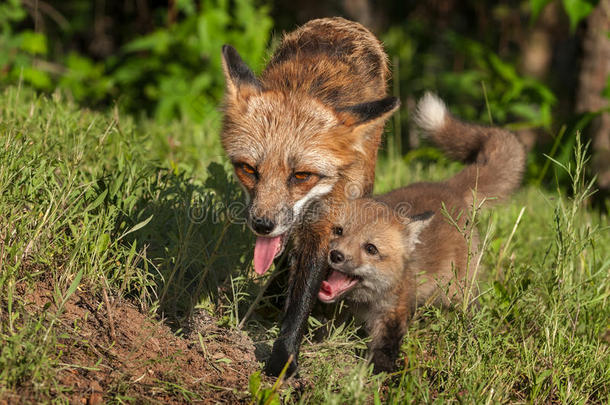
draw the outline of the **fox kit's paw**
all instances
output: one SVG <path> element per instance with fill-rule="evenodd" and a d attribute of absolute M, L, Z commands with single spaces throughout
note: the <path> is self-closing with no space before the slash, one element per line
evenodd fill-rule
<path fill-rule="evenodd" d="M 264 371 L 267 375 L 276 377 L 280 375 L 286 364 L 290 361 L 287 369 L 285 375 L 286 378 L 294 376 L 299 377 L 296 375 L 298 366 L 295 354 L 291 355 L 285 347 L 279 341 L 274 345 L 271 357 L 267 360 Z"/>

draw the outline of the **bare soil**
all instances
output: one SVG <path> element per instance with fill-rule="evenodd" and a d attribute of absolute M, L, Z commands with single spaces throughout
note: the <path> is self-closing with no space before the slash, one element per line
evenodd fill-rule
<path fill-rule="evenodd" d="M 249 401 L 248 384 L 249 376 L 261 368 L 255 357 L 255 348 L 251 339 L 244 333 L 219 327 L 215 319 L 204 312 L 198 312 L 190 324 L 188 337 L 176 336 L 167 325 L 140 311 L 129 302 L 104 299 L 83 291 L 77 291 L 68 301 L 59 319 L 59 363 L 64 365 L 57 377 L 62 386 L 52 393 L 52 397 L 62 397 L 71 403 L 100 404 L 118 395 L 128 402 L 143 403 L 240 403 Z M 24 294 L 25 304 L 30 315 L 45 310 L 54 313 L 53 289 L 48 285 L 39 285 Z M 8 394 L 0 403 L 34 402 L 38 399 L 25 386 L 21 392 Z"/>

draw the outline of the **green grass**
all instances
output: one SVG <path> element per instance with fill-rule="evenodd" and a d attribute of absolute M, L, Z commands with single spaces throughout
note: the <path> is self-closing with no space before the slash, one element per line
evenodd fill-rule
<path fill-rule="evenodd" d="M 0 289 L 0 395 L 25 391 L 39 400 L 61 399 L 65 388 L 58 385 L 56 374 L 61 367 L 61 337 L 56 327 L 64 302 L 77 288 L 124 297 L 179 324 L 196 305 L 216 314 L 223 325 L 235 329 L 242 321 L 246 332 L 256 341 L 269 346 L 277 334 L 278 310 L 271 291 L 254 301 L 267 279 L 251 279 L 252 237 L 243 224 L 234 222 L 242 195 L 232 178 L 219 144 L 217 123 L 197 125 L 183 123 L 161 126 L 146 121 L 137 122 L 114 111 L 99 113 L 79 109 L 57 94 L 50 98 L 39 98 L 26 89 L 11 87 L 0 94 Z M 297 389 L 284 386 L 279 394 L 286 403 L 454 402 L 473 403 L 523 402 L 607 403 L 610 398 L 610 238 L 607 217 L 588 207 L 589 188 L 582 175 L 587 162 L 577 155 L 568 170 L 573 176 L 572 191 L 547 191 L 527 184 L 507 203 L 481 212 L 479 228 L 486 242 L 480 279 L 480 306 L 477 310 L 421 308 L 408 331 L 402 349 L 404 366 L 393 375 L 372 376 L 364 361 L 366 340 L 353 324 L 325 323 L 312 317 L 301 355 L 301 374 L 310 382 L 298 396 Z M 376 187 L 378 193 L 419 180 L 442 180 L 460 168 L 431 149 L 401 157 L 380 157 Z M 25 305 L 24 295 L 38 282 L 47 280 L 53 285 L 55 306 L 33 316 Z M 316 338 L 323 326 L 329 329 L 329 338 Z M 120 402 L 122 388 L 107 396 Z M 177 392 L 189 392 L 176 385 Z"/>

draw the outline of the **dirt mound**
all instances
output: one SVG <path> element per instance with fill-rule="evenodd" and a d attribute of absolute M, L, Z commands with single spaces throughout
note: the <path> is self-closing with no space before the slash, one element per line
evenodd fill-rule
<path fill-rule="evenodd" d="M 98 404 L 116 396 L 139 403 L 181 403 L 194 401 L 200 403 L 228 403 L 245 402 L 250 398 L 247 391 L 249 376 L 261 368 L 254 355 L 254 346 L 250 338 L 240 332 L 218 327 L 214 318 L 202 312 L 198 313 L 190 323 L 188 337 L 175 336 L 168 326 L 142 313 L 130 303 L 123 301 L 111 302 L 78 290 L 68 301 L 59 320 L 60 344 L 63 348 L 59 361 L 67 365 L 58 374 L 59 382 L 70 390 L 54 393 L 74 403 Z M 30 313 L 42 311 L 46 305 L 54 307 L 53 290 L 48 286 L 39 286 L 32 292 L 26 293 L 25 301 Z"/>

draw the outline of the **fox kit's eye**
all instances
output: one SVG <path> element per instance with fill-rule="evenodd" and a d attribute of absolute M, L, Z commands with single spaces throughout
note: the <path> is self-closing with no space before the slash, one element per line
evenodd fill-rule
<path fill-rule="evenodd" d="M 256 169 L 253 168 L 253 167 L 246 163 L 240 163 L 239 166 L 240 169 L 247 174 L 251 176 L 256 176 L 257 174 Z"/>
<path fill-rule="evenodd" d="M 333 226 L 332 232 L 334 235 L 339 236 L 343 235 L 343 228 L 339 226 L 335 226 L 334 228 Z"/>
<path fill-rule="evenodd" d="M 293 174 L 293 179 L 299 182 L 303 182 L 307 180 L 311 177 L 311 173 L 307 172 L 297 172 Z"/>
<path fill-rule="evenodd" d="M 378 254 L 378 250 L 375 245 L 371 244 L 372 243 L 367 243 L 364 247 L 364 248 L 367 253 L 368 254 L 372 256 Z"/>

